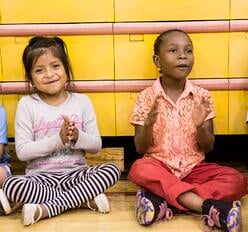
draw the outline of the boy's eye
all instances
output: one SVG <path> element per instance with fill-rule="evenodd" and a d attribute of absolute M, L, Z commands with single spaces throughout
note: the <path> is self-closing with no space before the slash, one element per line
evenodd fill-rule
<path fill-rule="evenodd" d="M 178 50 L 175 49 L 169 49 L 169 52 L 174 53 Z"/>
<path fill-rule="evenodd" d="M 193 53 L 193 50 L 192 49 L 188 49 L 187 52 L 189 53 Z"/>

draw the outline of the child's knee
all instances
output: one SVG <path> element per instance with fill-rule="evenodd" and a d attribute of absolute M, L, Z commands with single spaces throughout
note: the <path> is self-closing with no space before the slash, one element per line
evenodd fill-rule
<path fill-rule="evenodd" d="M 133 182 L 137 184 L 140 184 L 140 182 L 143 178 L 144 180 L 146 175 L 147 169 L 147 165 L 150 165 L 148 164 L 144 164 L 143 162 L 139 162 L 139 160 L 137 160 L 131 167 L 130 171 L 129 172 L 128 178 Z"/>
<path fill-rule="evenodd" d="M 247 181 L 248 181 L 246 176 L 245 176 L 241 174 L 240 173 L 239 181 L 240 185 L 238 185 L 240 189 L 241 194 L 242 196 L 246 194 L 247 192 L 248 194 L 248 185 Z"/>
<path fill-rule="evenodd" d="M 2 167 L 0 167 L 0 188 L 2 188 L 2 186 L 8 175 L 7 174 L 6 170 Z"/>
<path fill-rule="evenodd" d="M 111 172 L 111 177 L 112 175 L 116 183 L 120 178 L 121 174 L 121 170 L 120 169 L 116 164 L 112 163 L 107 163 L 109 164 L 105 164 L 102 166 L 102 170 L 103 169 L 109 172 L 110 174 Z"/>
<path fill-rule="evenodd" d="M 120 179 L 121 175 L 121 170 L 120 169 L 116 164 L 112 163 L 110 164 L 109 164 L 116 175 L 115 174 L 116 178 L 116 182 Z"/>
<path fill-rule="evenodd" d="M 247 180 L 246 176 L 245 176 L 241 173 L 235 170 L 231 178 L 233 179 L 230 181 L 232 184 L 229 189 L 233 191 L 234 191 L 234 195 L 238 195 L 235 197 L 238 199 L 245 195 L 247 192 L 248 188 L 247 184 Z"/>
<path fill-rule="evenodd" d="M 3 184 L 8 177 L 12 175 L 9 166 L 5 165 L 3 166 L 2 164 L 0 167 L 0 188 L 2 188 Z"/>

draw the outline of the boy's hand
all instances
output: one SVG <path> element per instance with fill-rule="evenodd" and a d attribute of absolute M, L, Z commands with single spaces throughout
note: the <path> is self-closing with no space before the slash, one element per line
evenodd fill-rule
<path fill-rule="evenodd" d="M 201 127 L 204 122 L 207 115 L 209 114 L 210 110 L 209 101 L 204 97 L 200 99 L 199 98 L 195 98 L 194 101 L 194 106 L 192 116 L 193 121 L 196 128 Z"/>
<path fill-rule="evenodd" d="M 156 122 L 158 113 L 159 113 L 158 107 L 159 103 L 159 98 L 160 98 L 163 96 L 160 94 L 157 96 L 156 97 L 149 113 L 148 114 L 148 115 L 144 123 L 144 125 L 150 126 L 154 124 Z"/>

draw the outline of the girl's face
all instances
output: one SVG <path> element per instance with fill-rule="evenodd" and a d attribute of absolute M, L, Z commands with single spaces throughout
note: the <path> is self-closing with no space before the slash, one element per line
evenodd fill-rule
<path fill-rule="evenodd" d="M 193 66 L 194 61 L 193 48 L 192 43 L 188 36 L 183 33 L 179 32 L 171 32 L 170 34 L 166 35 L 160 47 L 158 55 L 154 55 L 154 62 L 161 71 L 164 78 L 165 77 L 180 80 L 186 79 L 186 78 L 191 71 Z"/>
<path fill-rule="evenodd" d="M 44 54 L 41 55 L 35 62 L 32 66 L 31 73 L 32 80 L 32 84 L 38 91 L 41 96 L 42 97 L 46 99 L 51 98 L 58 97 L 64 97 L 65 95 L 65 87 L 67 80 L 67 76 L 64 67 L 62 63 L 58 58 L 53 55 L 49 49 L 47 49 Z"/>

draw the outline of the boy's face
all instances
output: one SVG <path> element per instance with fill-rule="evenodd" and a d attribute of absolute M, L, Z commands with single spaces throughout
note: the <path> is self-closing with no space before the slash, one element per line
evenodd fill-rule
<path fill-rule="evenodd" d="M 161 71 L 164 77 L 176 79 L 180 80 L 184 79 L 188 76 L 192 69 L 194 61 L 193 46 L 191 41 L 188 36 L 183 33 L 179 32 L 172 32 L 165 36 L 161 45 L 159 49 L 159 54 L 154 56 L 154 61 L 156 65 Z"/>

